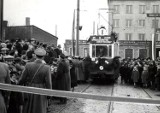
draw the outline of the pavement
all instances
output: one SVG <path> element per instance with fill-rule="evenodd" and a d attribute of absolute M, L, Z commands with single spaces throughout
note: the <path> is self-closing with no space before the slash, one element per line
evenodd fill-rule
<path fill-rule="evenodd" d="M 160 100 L 160 91 L 148 89 L 146 88 L 144 93 L 144 90 L 140 87 L 136 87 L 135 89 L 133 85 L 120 84 L 122 83 L 118 82 L 119 83 L 115 84 L 114 91 L 114 96 L 126 97 L 131 98 L 151 98 Z M 160 113 L 160 105 L 149 104 L 137 103 L 128 102 L 124 103 L 118 102 L 113 102 L 112 105 L 112 111 L 113 109 L 112 113 Z"/>
<path fill-rule="evenodd" d="M 145 89 L 150 96 L 154 99 L 160 100 L 160 91 L 148 89 Z"/>

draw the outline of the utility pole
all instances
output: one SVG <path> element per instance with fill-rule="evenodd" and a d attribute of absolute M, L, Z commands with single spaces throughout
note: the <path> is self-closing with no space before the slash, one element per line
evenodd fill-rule
<path fill-rule="evenodd" d="M 72 55 L 75 56 L 75 11 L 74 9 L 73 15 L 73 19 L 72 32 Z"/>
<path fill-rule="evenodd" d="M 153 49 L 154 55 L 154 60 L 156 60 L 156 27 L 157 29 L 156 22 L 156 15 L 154 18 L 154 41 L 153 39 L 154 43 L 153 47 L 154 45 Z"/>
<path fill-rule="evenodd" d="M 3 0 L 0 0 L 0 38 L 3 42 Z"/>
<path fill-rule="evenodd" d="M 160 17 L 160 13 L 149 13 L 148 12 L 147 17 L 154 17 L 154 33 L 152 37 L 153 38 L 152 41 L 152 59 L 155 60 L 156 60 L 156 56 L 157 58 L 156 53 L 156 40 L 157 34 L 156 36 L 157 27 L 156 23 L 157 24 L 156 20 L 157 22 L 156 17 Z"/>
<path fill-rule="evenodd" d="M 79 14 L 80 10 L 80 0 L 77 0 L 77 21 L 76 32 L 77 30 L 76 35 L 76 56 L 79 56 L 79 25 L 80 13 Z"/>
<path fill-rule="evenodd" d="M 57 23 L 55 26 L 55 35 L 57 38 Z"/>
<path fill-rule="evenodd" d="M 95 20 L 93 23 L 93 35 L 95 35 Z"/>

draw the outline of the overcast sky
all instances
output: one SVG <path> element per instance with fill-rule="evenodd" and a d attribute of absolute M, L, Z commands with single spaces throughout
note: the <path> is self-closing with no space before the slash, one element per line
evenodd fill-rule
<path fill-rule="evenodd" d="M 72 35 L 72 31 L 73 13 L 74 9 L 76 9 L 77 5 L 77 0 L 4 0 L 4 20 L 8 20 L 8 25 L 11 26 L 16 26 L 25 25 L 25 19 L 26 17 L 30 17 L 30 21 L 31 25 L 34 25 L 54 35 L 55 35 L 55 27 L 57 24 L 57 30 L 58 44 L 61 44 L 62 46 L 65 41 L 65 39 L 71 39 Z M 80 25 L 84 26 L 83 27 L 81 32 L 80 30 L 80 39 L 87 39 L 93 32 L 93 21 L 99 21 L 98 14 L 98 9 L 101 8 L 107 8 L 107 0 L 80 0 L 80 10 Z M 103 14 L 104 18 L 107 14 Z"/>

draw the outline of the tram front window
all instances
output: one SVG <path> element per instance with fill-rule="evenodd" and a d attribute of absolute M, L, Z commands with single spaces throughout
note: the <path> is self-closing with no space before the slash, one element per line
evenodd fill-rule
<path fill-rule="evenodd" d="M 112 48 L 111 45 L 105 45 L 107 46 L 102 45 L 104 46 L 100 45 L 93 45 L 92 48 L 92 57 L 111 57 Z"/>
<path fill-rule="evenodd" d="M 107 52 L 108 54 L 108 47 L 106 46 L 96 46 L 96 57 L 107 57 L 108 56 Z"/>

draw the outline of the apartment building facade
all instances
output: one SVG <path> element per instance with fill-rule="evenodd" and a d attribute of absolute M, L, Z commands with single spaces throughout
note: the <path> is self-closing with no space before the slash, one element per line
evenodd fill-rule
<path fill-rule="evenodd" d="M 109 10 L 110 8 L 112 13 L 109 14 L 109 20 L 112 26 L 109 26 L 110 33 L 112 31 L 113 31 L 117 33 L 118 37 L 119 40 L 128 41 L 126 42 L 140 41 L 144 42 L 147 41 L 151 41 L 152 39 L 152 34 L 154 34 L 156 28 L 159 28 L 160 24 L 160 17 L 148 17 L 147 14 L 152 13 L 156 14 L 160 13 L 160 0 L 109 0 Z M 125 54 L 127 53 L 127 54 L 133 58 L 137 57 L 137 54 L 143 54 L 139 52 L 143 52 L 146 51 L 146 57 L 150 57 L 151 55 L 150 56 L 151 51 L 150 46 L 146 45 L 142 46 L 143 45 L 138 46 L 135 42 L 135 45 L 133 44 L 129 46 L 126 46 L 122 44 L 120 44 L 120 56 L 123 58 L 129 57 Z M 160 36 L 158 32 L 157 35 L 157 39 L 155 40 L 159 41 L 160 40 Z M 159 45 L 156 45 L 156 48 L 158 52 L 159 50 Z M 157 57 L 159 57 L 159 54 L 157 54 Z"/>
<path fill-rule="evenodd" d="M 86 57 L 89 55 L 89 43 L 88 45 L 87 40 L 79 40 L 79 55 L 81 58 Z M 75 56 L 75 53 L 74 54 L 73 51 L 73 45 L 74 47 L 74 53 L 76 48 L 76 42 L 74 39 L 74 44 L 72 40 L 68 39 L 66 41 L 65 39 L 64 47 L 64 51 L 66 51 L 67 55 L 70 56 Z"/>

